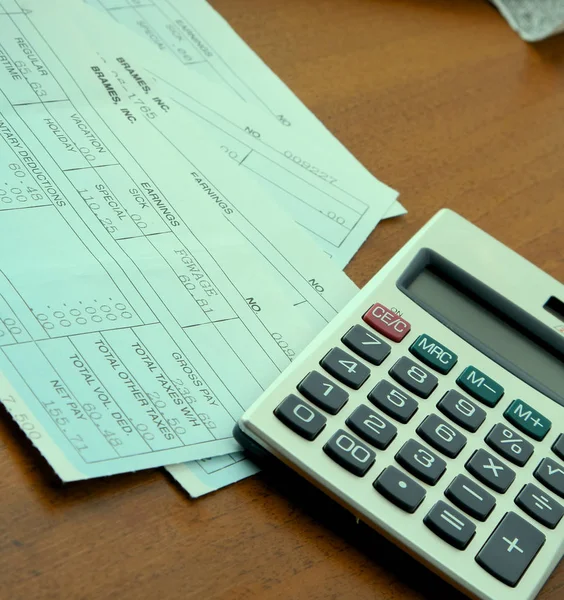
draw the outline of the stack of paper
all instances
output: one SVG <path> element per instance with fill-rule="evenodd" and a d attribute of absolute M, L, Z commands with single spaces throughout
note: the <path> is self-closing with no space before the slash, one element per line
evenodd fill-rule
<path fill-rule="evenodd" d="M 383 216 L 402 213 L 396 193 L 369 174 L 264 65 L 205 2 L 171 0 L 95 2 L 100 11 L 77 0 L 0 0 L 0 400 L 65 482 L 165 465 L 191 495 L 198 495 L 243 478 L 257 469 L 241 455 L 231 433 L 236 420 L 323 326 L 348 302 L 357 289 L 341 270 Z"/>

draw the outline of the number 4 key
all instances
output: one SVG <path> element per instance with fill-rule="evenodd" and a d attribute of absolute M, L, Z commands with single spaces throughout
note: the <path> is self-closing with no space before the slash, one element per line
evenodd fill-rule
<path fill-rule="evenodd" d="M 343 383 L 354 389 L 359 389 L 370 375 L 370 369 L 357 359 L 340 348 L 336 347 L 329 351 L 319 363 L 323 368 L 337 379 Z"/>

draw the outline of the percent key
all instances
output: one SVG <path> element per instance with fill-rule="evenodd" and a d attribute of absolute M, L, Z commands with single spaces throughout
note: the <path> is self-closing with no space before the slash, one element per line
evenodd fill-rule
<path fill-rule="evenodd" d="M 532 444 L 529 441 L 522 439 L 518 433 L 502 424 L 496 424 L 486 437 L 486 443 L 499 454 L 504 458 L 519 466 L 524 466 L 527 462 L 532 454 L 534 449 Z"/>

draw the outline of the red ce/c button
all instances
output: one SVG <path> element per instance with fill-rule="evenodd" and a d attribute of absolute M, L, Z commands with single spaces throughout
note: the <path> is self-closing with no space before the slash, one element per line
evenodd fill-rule
<path fill-rule="evenodd" d="M 382 304 L 376 303 L 363 315 L 363 320 L 374 329 L 389 339 L 395 342 L 400 342 L 407 334 L 411 328 L 410 324 Z"/>

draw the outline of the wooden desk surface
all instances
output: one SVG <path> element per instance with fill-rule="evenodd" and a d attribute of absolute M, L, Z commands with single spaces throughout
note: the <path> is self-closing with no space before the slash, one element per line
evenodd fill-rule
<path fill-rule="evenodd" d="M 479 0 L 213 0 L 213 4 L 340 139 L 376 176 L 398 189 L 409 215 L 380 225 L 346 271 L 360 286 L 442 206 L 452 207 L 558 279 L 564 282 L 564 35 L 534 46 L 524 44 L 486 2 Z M 160 598 L 363 599 L 406 600 L 462 597 L 379 537 L 365 532 L 315 500 L 302 501 L 300 487 L 264 474 L 193 502 L 162 471 L 149 471 L 58 488 L 45 465 L 4 412 L 0 421 L 0 597 L 12 600 L 38 598 Z M 564 567 L 562 563 L 541 593 L 542 600 L 561 600 L 564 595 Z"/>

